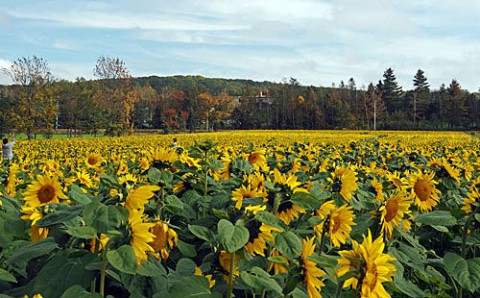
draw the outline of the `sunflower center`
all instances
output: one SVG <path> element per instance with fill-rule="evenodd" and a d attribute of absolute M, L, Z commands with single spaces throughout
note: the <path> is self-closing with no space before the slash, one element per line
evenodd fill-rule
<path fill-rule="evenodd" d="M 47 203 L 54 199 L 55 195 L 55 189 L 53 186 L 49 185 L 43 185 L 38 192 L 38 197 L 39 201 L 43 204 Z"/>
<path fill-rule="evenodd" d="M 95 165 L 97 163 L 97 159 L 95 157 L 91 156 L 89 157 L 88 158 L 88 163 L 91 165 Z"/>
<path fill-rule="evenodd" d="M 331 223 L 332 225 L 331 232 L 336 233 L 339 229 L 341 225 L 341 221 L 338 217 L 334 217 L 333 219 L 332 217 Z"/>
<path fill-rule="evenodd" d="M 423 180 L 419 180 L 415 183 L 414 190 L 414 191 L 417 196 L 421 201 L 425 201 L 429 199 L 432 191 L 428 182 Z"/>
<path fill-rule="evenodd" d="M 256 153 L 252 153 L 248 156 L 248 160 L 250 163 L 254 163 L 258 161 L 259 157 L 260 156 Z"/>
<path fill-rule="evenodd" d="M 167 234 L 163 227 L 161 226 L 164 224 L 157 224 L 148 230 L 156 236 L 152 242 L 148 243 L 153 249 L 157 252 L 164 248 L 166 248 L 167 242 Z"/>
<path fill-rule="evenodd" d="M 385 219 L 387 222 L 391 222 L 397 215 L 399 207 L 398 204 L 397 200 L 388 200 L 386 203 L 385 210 L 386 208 L 387 214 L 385 215 Z"/>

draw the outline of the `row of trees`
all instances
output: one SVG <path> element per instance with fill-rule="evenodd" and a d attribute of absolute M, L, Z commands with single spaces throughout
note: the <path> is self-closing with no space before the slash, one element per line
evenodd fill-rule
<path fill-rule="evenodd" d="M 96 80 L 88 81 L 80 77 L 74 82 L 55 80 L 45 60 L 34 56 L 30 58 L 20 58 L 4 71 L 10 75 L 15 84 L 0 88 L 0 133 L 13 129 L 26 132 L 30 139 L 37 133 L 51 134 L 58 128 L 66 129 L 72 135 L 81 132 L 97 133 L 101 130 L 110 135 L 118 135 L 131 132 L 136 128 L 157 128 L 165 131 L 227 128 L 248 129 L 417 129 L 476 129 L 480 128 L 479 105 L 479 94 L 462 90 L 457 80 L 452 80 L 448 87 L 442 84 L 438 90 L 431 90 L 423 70 L 418 70 L 412 81 L 413 89 L 405 91 L 398 85 L 393 69 L 389 68 L 383 73 L 383 79 L 366 87 L 357 88 L 354 78 L 331 87 L 302 86 L 296 79 L 285 80 L 281 83 L 257 82 L 242 80 L 209 79 L 192 76 L 132 78 L 123 60 L 116 58 L 102 57 L 98 59 L 93 71 Z"/>
<path fill-rule="evenodd" d="M 423 70 L 419 69 L 412 79 L 413 90 L 403 91 L 399 85 L 392 69 L 388 68 L 383 75 L 383 80 L 379 80 L 377 84 L 371 83 L 366 87 L 358 89 L 353 78 L 350 78 L 346 85 L 343 81 L 337 86 L 333 85 L 329 88 L 309 86 L 305 87 L 300 85 L 298 81 L 292 78 L 281 83 L 271 85 L 269 97 L 250 97 L 243 100 L 232 116 L 236 123 L 241 128 L 326 129 L 412 129 L 445 130 L 471 130 L 480 128 L 480 116 L 479 112 L 480 94 L 463 90 L 457 80 L 452 80 L 449 86 L 441 85 L 438 90 L 431 90 L 427 79 Z"/>

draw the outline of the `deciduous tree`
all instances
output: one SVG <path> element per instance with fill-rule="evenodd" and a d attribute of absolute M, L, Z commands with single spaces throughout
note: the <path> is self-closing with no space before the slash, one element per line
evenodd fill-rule
<path fill-rule="evenodd" d="M 42 58 L 34 56 L 32 57 L 22 57 L 13 62 L 9 69 L 4 69 L 5 72 L 9 74 L 12 80 L 18 87 L 15 98 L 15 109 L 11 110 L 15 125 L 19 130 L 26 132 L 29 139 L 33 138 L 34 131 L 41 129 L 52 130 L 57 112 L 56 100 L 52 88 L 52 84 L 54 79 L 47 62 Z"/>
<path fill-rule="evenodd" d="M 98 59 L 94 69 L 94 76 L 100 79 L 100 83 L 103 84 L 103 89 L 99 95 L 99 99 L 103 101 L 107 110 L 111 116 L 111 121 L 112 125 L 109 128 L 110 133 L 115 134 L 119 134 L 126 131 L 131 132 L 133 129 L 133 121 L 132 121 L 135 104 L 138 100 L 138 95 L 135 90 L 131 85 L 131 76 L 125 65 L 124 61 L 118 58 L 113 58 L 101 56 Z"/>

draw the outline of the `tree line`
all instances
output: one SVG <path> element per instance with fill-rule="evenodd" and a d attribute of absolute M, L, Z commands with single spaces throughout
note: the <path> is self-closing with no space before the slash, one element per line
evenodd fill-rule
<path fill-rule="evenodd" d="M 120 135 L 132 132 L 136 129 L 160 129 L 165 132 L 228 129 L 355 129 L 474 130 L 480 128 L 479 106 L 480 94 L 462 89 L 459 82 L 454 78 L 447 87 L 444 83 L 438 89 L 432 90 L 424 71 L 420 69 L 412 76 L 412 89 L 404 91 L 397 81 L 393 69 L 387 68 L 378 82 L 357 88 L 354 78 L 330 87 L 314 86 L 303 86 L 295 78 L 285 79 L 280 83 L 245 80 L 213 79 L 196 76 L 148 77 L 136 78 L 132 77 L 124 61 L 118 58 L 99 57 L 93 69 L 94 80 L 78 78 L 74 82 L 54 79 L 46 60 L 35 56 L 19 58 L 8 68 L 2 70 L 12 78 L 13 85 L 0 87 L 0 134 L 14 129 L 27 134 L 28 138 L 34 138 L 37 133 L 51 135 L 59 128 L 65 130 L 72 136 L 81 133 Z"/>

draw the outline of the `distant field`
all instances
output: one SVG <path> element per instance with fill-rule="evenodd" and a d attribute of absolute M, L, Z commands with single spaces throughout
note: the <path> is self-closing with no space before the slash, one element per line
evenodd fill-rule
<path fill-rule="evenodd" d="M 14 160 L 0 164 L 0 292 L 13 297 L 32 296 L 39 293 L 45 297 L 72 297 L 81 293 L 86 297 L 96 295 L 162 297 L 283 297 L 468 297 L 474 297 L 480 289 L 479 269 L 480 213 L 480 140 L 477 134 L 468 132 L 356 131 L 257 131 L 214 132 L 191 134 L 157 134 L 138 133 L 131 136 L 94 138 L 90 135 L 68 139 L 62 133 L 51 140 L 38 139 L 26 142 L 21 134 L 14 148 Z M 50 286 L 52 278 L 62 280 L 54 287 Z M 178 140 L 178 148 L 173 148 L 173 138 Z"/>

